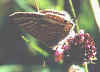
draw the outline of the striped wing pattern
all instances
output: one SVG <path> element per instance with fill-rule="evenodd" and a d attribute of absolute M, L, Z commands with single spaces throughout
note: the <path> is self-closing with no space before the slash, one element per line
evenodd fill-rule
<path fill-rule="evenodd" d="M 23 28 L 25 32 L 27 32 L 33 36 L 38 40 L 44 44 L 45 44 L 49 47 L 55 46 L 57 43 L 65 37 L 67 33 L 64 32 L 64 28 L 65 24 L 63 24 L 55 20 L 48 18 L 48 16 L 42 14 L 30 12 L 17 12 L 13 13 L 13 14 L 9 16 L 9 22 L 12 24 L 16 24 L 22 28 Z"/>

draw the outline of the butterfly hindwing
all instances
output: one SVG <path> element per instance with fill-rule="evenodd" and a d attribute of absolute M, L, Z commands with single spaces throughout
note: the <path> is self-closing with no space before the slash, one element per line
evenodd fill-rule
<path fill-rule="evenodd" d="M 45 44 L 49 47 L 55 46 L 56 44 L 66 36 L 66 33 L 64 31 L 64 26 L 66 26 L 62 23 L 57 21 L 50 18 L 49 19 L 47 15 L 40 14 L 38 13 L 28 12 L 18 12 L 11 14 L 9 17 L 10 23 L 13 24 L 17 24 L 22 28 L 23 28 L 25 32 L 27 32 L 36 38 L 36 39 Z"/>

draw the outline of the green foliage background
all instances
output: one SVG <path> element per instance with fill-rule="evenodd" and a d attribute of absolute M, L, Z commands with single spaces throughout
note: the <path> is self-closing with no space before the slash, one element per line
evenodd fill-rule
<path fill-rule="evenodd" d="M 92 35 L 96 42 L 97 47 L 99 47 L 100 45 L 99 46 L 100 40 L 100 34 L 94 18 L 91 6 L 90 5 L 89 0 L 75 0 L 77 2 L 74 2 L 74 0 L 73 0 L 73 3 L 74 8 L 77 15 L 78 20 L 80 29 L 84 29 L 86 33 L 87 32 L 88 32 Z M 18 13 L 18 11 L 29 12 L 33 12 L 37 11 L 35 7 L 35 5 L 34 0 L 11 0 L 7 2 L 3 0 L 0 0 L 0 32 L 2 33 L 6 30 L 5 27 L 6 25 L 4 24 L 5 20 L 5 17 L 10 14 L 17 11 Z M 71 10 L 71 8 L 69 4 L 69 1 L 67 0 L 38 0 L 37 3 L 40 10 L 49 9 L 57 10 L 60 11 L 64 10 L 69 12 L 69 14 L 71 14 L 73 18 L 73 16 Z M 35 53 L 34 52 L 33 50 L 32 52 L 32 49 L 36 49 L 39 53 L 40 51 L 40 54 L 44 55 L 44 56 L 48 56 L 50 55 L 46 52 L 44 52 L 46 50 L 39 50 L 41 49 L 35 45 L 37 44 L 33 43 L 36 42 L 33 37 L 28 35 L 27 37 L 28 41 L 29 39 L 31 43 L 32 43 L 34 44 L 25 43 L 29 44 L 29 49 L 31 49 L 31 52 Z M 0 72 L 9 72 L 9 71 L 8 67 L 4 66 L 6 67 L 0 67 Z M 10 67 L 13 71 L 13 66 L 12 69 L 10 65 L 9 69 Z M 16 66 L 16 68 L 20 70 L 20 68 L 17 68 Z M 67 3 L 67 4 L 65 3 L 66 1 Z M 76 9 L 79 8 L 79 10 Z M 42 51 L 43 51 L 43 54 L 42 53 Z M 15 71 L 17 72 L 17 70 Z M 15 66 L 14 67 L 15 69 Z"/>

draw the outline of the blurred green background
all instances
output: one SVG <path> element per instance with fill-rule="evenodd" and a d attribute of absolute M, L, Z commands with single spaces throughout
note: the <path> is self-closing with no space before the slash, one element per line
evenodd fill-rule
<path fill-rule="evenodd" d="M 62 72 L 62 71 L 64 72 L 62 67 L 60 66 L 54 65 L 53 58 L 50 56 L 49 55 L 48 51 L 45 51 L 45 48 L 43 48 L 36 46 L 36 44 L 33 38 L 34 37 L 32 37 L 28 35 L 27 38 L 32 43 L 29 47 L 27 44 L 29 44 L 23 40 L 25 39 L 22 39 L 19 33 L 20 32 L 18 27 L 17 26 L 9 25 L 8 22 L 8 15 L 12 14 L 12 13 L 17 11 L 18 12 L 35 12 L 37 11 L 36 6 L 36 4 L 34 0 L 0 0 L 0 64 L 1 64 L 0 68 L 0 72 Z M 92 10 L 92 6 L 91 8 L 90 1 L 92 0 L 72 0 L 73 5 L 75 10 L 76 18 L 74 17 L 72 12 L 72 8 L 70 7 L 69 0 L 37 0 L 37 4 L 40 10 L 49 9 L 58 10 L 56 11 L 61 11 L 65 10 L 65 11 L 69 12 L 69 13 L 73 19 L 78 19 L 78 21 L 80 29 L 84 29 L 85 31 L 90 33 L 94 39 L 96 43 L 98 59 L 99 59 L 100 51 L 99 46 L 100 48 L 100 30 L 94 16 L 94 12 Z M 42 64 L 43 59 L 45 59 L 49 60 L 50 61 L 49 64 L 51 64 L 50 67 L 42 68 L 41 64 Z M 95 67 L 96 71 L 95 72 L 99 72 L 98 70 L 100 65 L 99 62 L 100 62 L 99 60 L 95 66 L 94 64 L 92 68 L 90 65 L 90 72 L 94 72 L 94 71 L 91 69 Z M 51 69 L 56 66 L 58 66 L 52 70 Z M 33 50 L 36 49 L 36 52 Z M 45 58 L 44 57 L 44 56 L 48 56 Z M 40 54 L 37 54 L 38 53 Z M 60 68 L 62 69 L 59 69 Z"/>

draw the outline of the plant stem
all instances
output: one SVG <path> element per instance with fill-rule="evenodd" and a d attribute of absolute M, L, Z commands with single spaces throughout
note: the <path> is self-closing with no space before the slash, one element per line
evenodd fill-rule
<path fill-rule="evenodd" d="M 98 25 L 99 33 L 100 31 L 100 9 L 99 0 L 89 0 L 90 2 L 91 7 L 96 21 L 97 27 Z"/>
<path fill-rule="evenodd" d="M 85 62 L 84 65 L 85 72 L 88 72 L 88 69 L 87 62 Z"/>
<path fill-rule="evenodd" d="M 72 10 L 73 15 L 76 19 L 76 14 L 74 8 L 72 1 L 73 0 L 69 0 L 69 3 Z"/>
<path fill-rule="evenodd" d="M 75 10 L 73 5 L 72 0 L 69 0 L 70 8 L 71 6 L 72 13 L 74 17 L 75 19 L 76 17 L 76 15 Z M 76 32 L 79 32 L 79 28 L 78 21 L 76 18 L 75 22 L 76 26 Z"/>
<path fill-rule="evenodd" d="M 38 0 L 34 0 L 35 2 L 34 1 L 37 11 L 39 11 Z"/>

